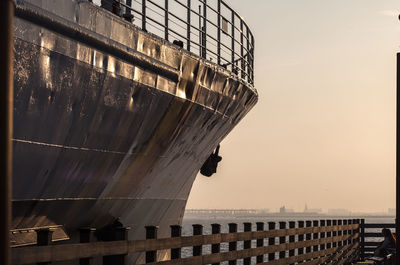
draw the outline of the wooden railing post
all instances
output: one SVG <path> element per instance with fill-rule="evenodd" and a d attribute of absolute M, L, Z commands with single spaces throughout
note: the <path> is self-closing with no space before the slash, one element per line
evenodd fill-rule
<path fill-rule="evenodd" d="M 344 236 L 348 235 L 348 231 L 347 228 L 344 228 L 343 233 Z M 346 246 L 348 244 L 348 240 L 346 238 L 343 242 L 343 246 Z M 348 222 L 348 220 L 344 219 L 343 222 L 343 226 L 347 226 Z"/>
<path fill-rule="evenodd" d="M 319 221 L 317 220 L 313 220 L 313 225 L 314 229 L 319 227 Z M 313 236 L 313 240 L 319 239 L 319 233 L 314 231 Z M 317 252 L 319 247 L 319 245 L 317 244 L 315 245 L 314 245 L 312 250 L 313 252 Z M 318 259 L 318 257 L 314 257 L 314 259 Z"/>
<path fill-rule="evenodd" d="M 50 245 L 52 241 L 52 235 L 53 231 L 52 231 L 48 228 L 42 228 L 44 229 L 39 229 L 35 231 L 37 235 L 37 246 L 43 246 Z"/>
<path fill-rule="evenodd" d="M 229 233 L 236 233 L 237 231 L 237 224 L 235 223 L 229 223 L 228 225 L 229 229 Z M 237 249 L 237 242 L 235 241 L 233 242 L 229 242 L 229 251 L 236 251 Z M 229 263 L 229 265 L 235 265 L 237 264 L 237 260 L 230 260 Z"/>
<path fill-rule="evenodd" d="M 270 246 L 275 245 L 275 237 L 270 237 L 268 240 L 268 245 Z M 275 228 L 275 222 L 268 222 L 268 230 L 274 230 Z M 275 253 L 269 253 L 268 256 L 268 261 L 276 260 L 275 259 Z"/>
<path fill-rule="evenodd" d="M 285 244 L 286 242 L 286 236 L 283 236 L 279 237 L 279 244 Z M 279 222 L 279 229 L 286 229 L 286 222 Z M 286 251 L 280 251 L 279 254 L 279 258 L 284 260 L 285 256 Z"/>
<path fill-rule="evenodd" d="M 170 226 L 171 232 L 171 236 L 172 238 L 177 237 L 181 237 L 182 231 L 182 226 L 180 225 L 172 225 Z M 181 257 L 181 248 L 175 248 L 171 249 L 171 259 L 180 259 Z"/>
<path fill-rule="evenodd" d="M 96 230 L 93 228 L 81 228 L 79 229 L 80 239 L 80 243 L 88 243 L 92 241 L 93 241 L 93 232 Z M 83 258 L 79 259 L 79 265 L 91 265 L 93 262 L 93 258 Z"/>
<path fill-rule="evenodd" d="M 342 227 L 341 227 L 343 223 L 343 221 L 341 220 L 337 220 L 337 221 L 339 228 L 338 232 L 337 233 L 338 236 L 342 236 L 343 234 Z M 339 248 L 343 246 L 343 244 L 342 240 L 341 240 L 337 242 L 337 245 Z"/>
<path fill-rule="evenodd" d="M 300 245 L 304 240 L 304 234 L 299 234 L 298 237 L 298 241 Z M 304 254 L 304 247 L 300 247 L 299 249 L 298 247 L 298 255 L 300 255 Z M 298 228 L 304 228 L 304 221 L 298 221 Z M 300 263 L 302 263 L 302 261 L 297 262 Z"/>
<path fill-rule="evenodd" d="M 264 222 L 258 222 L 257 221 L 256 226 L 257 231 L 264 231 Z M 256 258 L 256 262 L 257 264 L 265 262 L 264 261 L 264 255 L 258 255 Z M 263 247 L 264 245 L 264 240 L 263 238 L 261 239 L 257 239 L 256 244 L 257 247 Z"/>
<path fill-rule="evenodd" d="M 330 241 L 331 240 L 332 234 L 332 233 L 330 230 L 328 233 L 327 231 L 326 237 L 327 235 L 327 239 L 328 237 Z M 332 225 L 332 220 L 327 220 L 326 222 L 328 227 L 331 227 Z M 328 249 L 332 248 L 332 243 L 330 242 L 328 242 L 326 248 L 327 246 L 327 250 Z"/>
<path fill-rule="evenodd" d="M 348 228 L 348 232 L 347 233 L 349 236 L 352 236 L 353 234 L 353 230 L 352 228 Z M 353 238 L 349 237 L 348 241 L 347 239 L 347 244 L 349 245 L 353 243 L 352 240 L 352 239 Z M 353 224 L 353 220 L 351 219 L 350 219 L 347 221 L 348 225 L 352 225 Z"/>
<path fill-rule="evenodd" d="M 242 224 L 244 225 L 244 232 L 251 232 L 252 230 L 252 223 L 246 222 Z M 245 240 L 243 243 L 243 249 L 250 249 L 251 247 L 251 240 Z M 251 257 L 247 257 L 243 259 L 243 265 L 250 265 L 251 263 Z"/>
<path fill-rule="evenodd" d="M 117 227 L 113 227 L 108 230 L 107 231 L 107 239 L 104 241 L 117 241 L 126 240 L 127 238 L 127 233 L 130 228 L 128 227 L 119 226 Z M 103 256 L 103 265 L 124 265 L 125 263 L 125 256 L 127 255 L 106 255 L 108 256 Z"/>
<path fill-rule="evenodd" d="M 337 226 L 338 224 L 338 220 L 332 220 L 332 224 L 334 227 L 338 227 Z M 336 228 L 334 230 L 332 233 L 333 238 L 334 237 L 338 236 L 338 231 L 336 231 Z M 338 246 L 337 242 L 333 242 L 332 244 L 333 248 L 336 248 Z"/>
<path fill-rule="evenodd" d="M 320 238 L 323 239 L 326 237 L 326 232 L 324 231 L 323 230 L 326 225 L 326 221 L 324 220 L 320 220 L 320 228 L 321 226 Z M 321 243 L 323 244 L 320 244 L 320 250 L 324 250 L 326 247 L 325 243 Z"/>
<path fill-rule="evenodd" d="M 290 235 L 289 238 L 289 243 L 294 243 L 295 241 L 295 235 Z M 295 224 L 297 224 L 293 221 L 290 221 L 289 224 L 289 228 L 291 229 L 295 228 Z M 289 257 L 293 257 L 295 254 L 295 249 L 291 249 L 290 251 L 289 249 Z M 294 263 L 289 264 L 292 265 L 294 265 Z"/>
<path fill-rule="evenodd" d="M 145 227 L 146 231 L 146 239 L 157 239 L 158 230 L 158 226 L 147 226 Z M 145 255 L 145 262 L 147 263 L 156 262 L 157 260 L 157 251 L 155 250 L 151 251 L 147 251 Z"/>
<path fill-rule="evenodd" d="M 312 235 L 311 233 L 307 233 L 306 236 L 306 241 L 310 241 L 312 239 Z M 307 220 L 306 223 L 306 227 L 311 227 L 312 225 L 312 221 Z M 311 246 L 307 246 L 306 249 L 306 253 L 310 253 L 311 251 Z"/>
<path fill-rule="evenodd" d="M 365 219 L 361 219 L 360 226 L 360 247 L 361 253 L 360 257 L 363 262 L 365 259 Z"/>
<path fill-rule="evenodd" d="M 221 230 L 221 225 L 216 223 L 212 224 L 211 223 L 212 229 L 212 234 L 220 234 Z M 211 247 L 211 253 L 219 253 L 220 251 L 220 245 L 219 243 L 217 244 L 212 244 Z M 219 263 L 214 263 L 211 265 L 218 265 L 221 263 L 217 262 Z"/>
<path fill-rule="evenodd" d="M 357 234 L 358 232 L 358 237 L 355 237 L 353 240 L 354 243 L 360 243 L 360 219 L 354 219 L 353 223 L 358 224 L 358 228 L 357 228 L 352 232 L 355 234 Z M 356 253 L 356 260 L 359 261 L 360 259 L 360 246 L 358 246 Z"/>
<path fill-rule="evenodd" d="M 203 225 L 199 224 L 194 224 L 192 225 L 193 229 L 193 235 L 202 235 L 203 233 Z M 202 254 L 202 245 L 197 245 L 199 246 L 193 246 L 193 256 L 201 256 Z"/>
<path fill-rule="evenodd" d="M 52 232 L 49 228 L 45 228 L 43 229 L 39 229 L 35 231 L 37 235 L 37 246 L 46 246 L 51 244 L 52 242 L 52 236 L 53 230 Z M 36 264 L 39 265 L 47 265 L 51 263 L 49 262 L 40 262 Z"/>

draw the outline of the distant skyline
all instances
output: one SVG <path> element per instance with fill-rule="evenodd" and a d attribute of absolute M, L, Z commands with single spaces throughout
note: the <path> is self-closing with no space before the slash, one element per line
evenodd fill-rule
<path fill-rule="evenodd" d="M 309 0 L 232 0 L 227 2 L 246 20 L 253 32 L 256 40 L 255 59 L 255 84 L 260 96 L 256 106 L 221 144 L 222 161 L 216 175 L 210 178 L 198 174 L 186 208 L 260 208 L 279 209 L 283 204 L 298 211 L 304 208 L 306 202 L 310 208 L 340 208 L 361 212 L 376 212 L 395 207 L 395 88 L 396 52 L 400 51 L 400 24 L 398 17 L 400 10 L 400 0 L 339 0 L 331 1 Z"/>

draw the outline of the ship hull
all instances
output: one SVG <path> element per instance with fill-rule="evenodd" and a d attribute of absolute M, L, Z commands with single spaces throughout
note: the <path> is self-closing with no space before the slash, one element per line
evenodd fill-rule
<path fill-rule="evenodd" d="M 257 92 L 249 85 L 241 82 L 226 71 L 152 35 L 141 31 L 110 13 L 87 2 L 62 3 L 68 6 L 54 6 L 51 1 L 17 1 L 22 10 L 32 10 L 66 27 L 70 25 L 78 32 L 85 32 L 89 37 L 84 40 L 63 34 L 62 30 L 46 27 L 42 20 L 20 17 L 15 22 L 14 104 L 13 169 L 13 229 L 31 228 L 60 225 L 72 239 L 80 227 L 100 228 L 119 218 L 123 226 L 130 226 L 129 239 L 143 239 L 145 235 L 144 225 L 159 225 L 159 237 L 169 236 L 169 226 L 181 223 L 187 199 L 199 169 L 210 153 L 255 104 L 257 100 Z M 124 47 L 128 54 L 112 52 L 116 45 L 106 40 L 117 39 L 117 44 Z M 157 67 L 149 67 L 130 58 L 141 58 Z M 96 37 L 99 43 L 87 41 Z M 178 78 L 173 77 L 174 69 Z"/>

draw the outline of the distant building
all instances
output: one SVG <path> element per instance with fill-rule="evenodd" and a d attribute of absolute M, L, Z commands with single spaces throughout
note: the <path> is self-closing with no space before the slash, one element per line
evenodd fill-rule
<path fill-rule="evenodd" d="M 351 215 L 352 212 L 346 209 L 328 209 L 328 213 L 329 215 L 333 215 L 344 216 Z"/>
<path fill-rule="evenodd" d="M 309 208 L 308 209 L 307 204 L 305 204 L 305 207 L 303 212 L 306 213 L 321 213 L 322 211 L 322 209 L 320 208 Z"/>
<path fill-rule="evenodd" d="M 295 211 L 292 209 L 288 209 L 284 206 L 281 207 L 279 212 L 282 213 L 292 213 Z"/>

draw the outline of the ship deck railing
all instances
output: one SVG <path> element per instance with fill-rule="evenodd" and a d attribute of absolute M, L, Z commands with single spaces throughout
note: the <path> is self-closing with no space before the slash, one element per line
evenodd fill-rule
<path fill-rule="evenodd" d="M 245 265 L 256 264 L 354 264 L 372 254 L 374 249 L 379 243 L 380 234 L 378 230 L 382 228 L 393 228 L 395 224 L 365 224 L 364 219 L 341 219 L 337 220 L 325 220 L 278 222 L 271 222 L 243 223 L 239 230 L 237 223 L 229 223 L 227 233 L 221 233 L 221 224 L 211 224 L 211 234 L 203 234 L 203 226 L 199 224 L 193 224 L 193 234 L 189 236 L 182 236 L 182 228 L 179 224 L 171 226 L 171 237 L 165 238 L 157 238 L 158 226 L 145 226 L 146 237 L 142 240 L 124 240 L 127 238 L 128 228 L 122 227 L 115 228 L 114 232 L 113 241 L 105 241 L 89 242 L 93 238 L 94 229 L 90 228 L 81 229 L 81 243 L 46 245 L 51 243 L 51 229 L 39 229 L 38 234 L 38 246 L 12 248 L 12 263 L 18 264 L 46 263 L 69 260 L 79 260 L 81 264 L 89 264 L 90 259 L 94 257 L 103 257 L 104 264 L 124 264 L 125 256 L 132 253 L 143 255 L 146 264 L 219 264 L 223 262 L 230 264 L 235 264 L 239 261 Z M 170 258 L 162 261 L 158 260 L 157 251 L 164 251 Z M 189 255 L 182 252 L 186 248 L 191 250 Z"/>
<path fill-rule="evenodd" d="M 223 0 L 126 0 L 88 0 L 100 5 L 104 8 L 139 27 L 144 31 L 152 33 L 164 39 L 181 45 L 186 50 L 194 53 L 207 60 L 214 62 L 235 74 L 241 79 L 254 86 L 254 48 L 255 42 L 254 37 L 248 26 L 241 16 Z"/>

